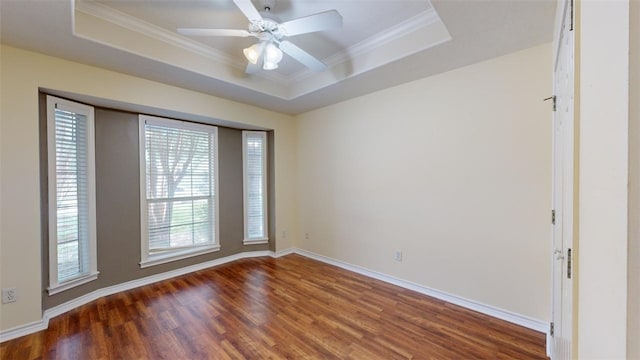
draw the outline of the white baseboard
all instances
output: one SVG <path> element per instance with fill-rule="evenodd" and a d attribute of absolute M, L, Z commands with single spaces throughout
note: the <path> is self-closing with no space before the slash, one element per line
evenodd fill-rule
<path fill-rule="evenodd" d="M 154 275 L 99 289 L 87 294 L 44 311 L 41 320 L 6 330 L 0 332 L 0 342 L 11 340 L 26 335 L 48 328 L 49 321 L 50 319 L 105 296 L 128 290 L 150 284 L 201 270 L 245 258 L 262 257 L 267 256 L 274 257 L 278 257 L 293 253 L 293 249 L 287 249 L 276 253 L 269 251 L 262 251 L 244 252 L 221 258 Z"/>
<path fill-rule="evenodd" d="M 287 249 L 286 249 L 274 252 L 271 252 L 271 256 L 275 258 L 277 258 L 291 254 L 295 253 L 295 249 L 293 248 L 289 248 Z"/>
<path fill-rule="evenodd" d="M 549 326 L 546 322 L 492 306 L 424 286 L 381 273 L 358 266 L 301 249 L 296 248 L 294 252 L 301 255 L 376 279 L 433 297 L 503 320 L 546 334 Z"/>
<path fill-rule="evenodd" d="M 43 330 L 47 329 L 48 325 L 48 320 L 43 318 L 37 321 L 19 326 L 6 330 L 0 332 L 0 342 L 3 342 L 34 333 Z"/>
<path fill-rule="evenodd" d="M 294 253 L 392 284 L 449 302 L 466 308 L 547 334 L 547 352 L 549 352 L 550 339 L 548 332 L 548 324 L 542 321 L 491 306 L 407 281 L 358 266 L 301 249 L 295 247 L 275 252 L 269 251 L 262 251 L 244 252 L 166 272 L 99 289 L 95 291 L 49 309 L 44 312 L 41 320 L 9 329 L 0 332 L 0 343 L 46 329 L 50 319 L 90 302 L 109 295 L 150 284 L 241 259 L 248 258 L 268 256 L 276 258 Z"/>

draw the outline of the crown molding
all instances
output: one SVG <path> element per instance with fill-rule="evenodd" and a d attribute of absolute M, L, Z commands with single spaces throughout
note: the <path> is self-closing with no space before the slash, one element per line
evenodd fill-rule
<path fill-rule="evenodd" d="M 429 0 L 423 0 L 430 5 L 427 9 L 389 28 L 379 32 L 322 60 L 328 65 L 328 71 L 318 73 L 306 68 L 288 75 L 272 71 L 261 71 L 252 75 L 253 79 L 242 79 L 228 76 L 228 71 L 232 69 L 244 72 L 244 62 L 229 54 L 164 28 L 100 3 L 86 0 L 69 0 L 72 4 L 73 35 L 82 38 L 168 64 L 174 64 L 175 59 L 168 57 L 158 58 L 152 48 L 134 48 L 120 41 L 124 35 L 110 39 L 102 38 L 103 33 L 84 34 L 76 30 L 75 22 L 78 15 L 87 16 L 131 33 L 140 35 L 166 46 L 168 50 L 180 49 L 185 51 L 184 56 L 191 56 L 195 61 L 199 57 L 210 62 L 209 67 L 192 67 L 185 63 L 179 66 L 207 77 L 223 81 L 284 100 L 289 101 L 366 72 L 377 68 L 451 40 L 449 32 Z M 91 21 L 85 21 L 83 27 L 95 27 Z"/>
<path fill-rule="evenodd" d="M 229 66 L 244 71 L 245 67 L 240 65 L 237 60 L 223 52 L 168 30 L 102 4 L 95 2 L 89 2 L 81 0 L 74 1 L 75 6 L 75 10 L 101 19 L 124 28 L 163 42 L 186 50 L 215 61 L 225 66 Z M 287 82 L 287 77 L 274 72 L 260 72 L 253 75 L 283 84 Z"/>
<path fill-rule="evenodd" d="M 428 26 L 441 21 L 432 4 L 429 9 L 422 12 L 390 28 L 369 37 L 323 60 L 329 68 L 346 62 L 356 57 L 365 55 L 388 43 L 399 39 L 409 34 Z M 308 69 L 304 69 L 289 76 L 288 79 L 289 84 L 298 82 L 314 75 L 315 73 Z M 429 47 L 416 49 L 416 51 L 424 50 Z M 402 57 L 409 54 L 398 54 Z"/>
<path fill-rule="evenodd" d="M 193 40 L 100 3 L 76 0 L 74 5 L 76 10 L 101 19 L 124 28 L 205 57 L 215 61 L 224 66 L 229 66 L 243 71 L 245 67 L 240 65 L 237 60 L 225 53 Z M 392 27 L 367 38 L 329 57 L 321 60 L 330 68 L 339 65 L 357 57 L 364 56 L 385 45 L 437 22 L 441 21 L 436 11 L 428 0 L 430 8 Z M 312 77 L 317 74 L 308 68 L 289 75 L 283 75 L 276 72 L 258 72 L 252 75 L 285 85 L 291 85 Z M 395 54 L 394 58 L 404 57 L 411 54 Z M 416 53 L 429 47 L 415 49 Z"/>
<path fill-rule="evenodd" d="M 388 43 L 398 39 L 434 23 L 440 21 L 439 17 L 433 8 L 427 10 L 416 15 L 409 19 L 364 40 L 348 48 L 344 51 L 336 54 L 326 59 L 327 62 L 332 65 L 338 64 L 348 60 L 348 59 L 366 54 Z"/>
<path fill-rule="evenodd" d="M 150 37 L 179 47 L 199 54 L 227 65 L 240 68 L 229 56 L 219 51 L 192 40 L 175 35 L 170 31 L 109 7 L 100 3 L 79 0 L 75 2 L 75 9 L 86 14 L 103 19 L 104 20 L 132 31 L 138 32 Z"/>

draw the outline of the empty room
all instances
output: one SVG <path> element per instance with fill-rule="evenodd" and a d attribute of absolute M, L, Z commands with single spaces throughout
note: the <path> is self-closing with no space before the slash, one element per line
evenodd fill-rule
<path fill-rule="evenodd" d="M 640 1 L 629 0 L 0 0 L 0 359 L 640 359 Z"/>

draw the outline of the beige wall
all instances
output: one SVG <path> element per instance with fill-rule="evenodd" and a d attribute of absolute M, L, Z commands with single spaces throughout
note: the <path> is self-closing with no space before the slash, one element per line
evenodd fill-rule
<path fill-rule="evenodd" d="M 629 81 L 629 0 L 607 1 L 581 0 L 577 19 L 579 48 L 577 55 L 580 62 L 579 79 L 579 222 L 578 317 L 578 353 L 574 355 L 581 359 L 626 359 L 627 341 L 627 308 L 628 234 L 627 205 L 628 199 Z"/>
<path fill-rule="evenodd" d="M 284 230 L 289 234 L 295 233 L 296 219 L 294 193 L 290 190 L 295 188 L 295 127 L 292 117 L 250 106 L 150 81 L 13 48 L 2 45 L 1 51 L 0 172 L 0 195 L 2 200 L 0 210 L 0 287 L 18 287 L 18 302 L 0 305 L 0 331 L 41 320 L 40 208 L 38 156 L 38 87 L 80 94 L 127 103 L 271 128 L 275 130 L 276 226 L 279 236 Z M 276 251 L 291 247 L 291 236 L 277 238 Z"/>
<path fill-rule="evenodd" d="M 300 115 L 298 119 L 298 194 L 299 222 L 298 247 L 313 252 L 543 321 L 550 319 L 550 280 L 551 106 L 541 100 L 551 94 L 551 45 L 543 45 L 439 75 L 416 81 Z M 393 259 L 395 250 L 403 250 L 404 260 L 398 263 Z"/>

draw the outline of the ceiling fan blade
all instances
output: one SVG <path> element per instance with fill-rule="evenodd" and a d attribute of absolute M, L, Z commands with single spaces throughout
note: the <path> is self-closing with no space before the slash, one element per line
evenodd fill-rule
<path fill-rule="evenodd" d="M 243 13 L 247 17 L 252 24 L 257 21 L 262 20 L 262 18 L 258 11 L 252 3 L 251 0 L 233 0 L 236 5 Z"/>
<path fill-rule="evenodd" d="M 184 35 L 193 36 L 223 36 L 242 37 L 246 37 L 253 36 L 250 32 L 246 30 L 226 29 L 216 29 L 194 28 L 178 28 L 177 32 Z"/>
<path fill-rule="evenodd" d="M 307 33 L 321 31 L 342 26 L 343 22 L 342 16 L 335 9 L 288 21 L 278 25 L 278 29 L 286 36 L 290 36 Z"/>
<path fill-rule="evenodd" d="M 327 66 L 322 62 L 311 55 L 294 44 L 288 41 L 282 41 L 279 46 L 282 51 L 309 68 L 318 72 L 326 70 Z"/>

